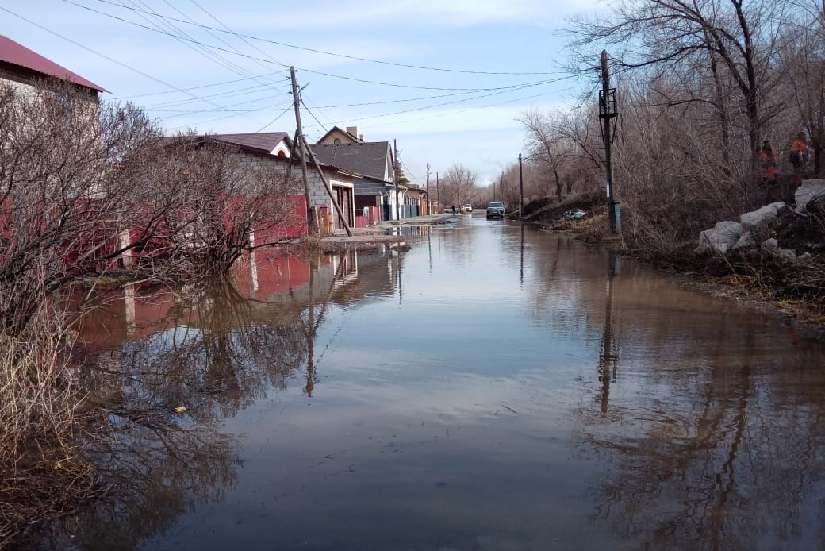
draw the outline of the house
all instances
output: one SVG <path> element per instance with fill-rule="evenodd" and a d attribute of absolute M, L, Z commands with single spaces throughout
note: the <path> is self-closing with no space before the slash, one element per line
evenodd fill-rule
<path fill-rule="evenodd" d="M 366 210 L 377 213 L 377 221 L 393 220 L 397 218 L 396 210 L 404 218 L 408 211 L 405 207 L 407 186 L 400 186 L 396 189 L 393 179 L 393 169 L 395 162 L 392 146 L 389 141 L 366 142 L 356 127 L 348 127 L 346 131 L 335 126 L 321 138 L 318 143 L 310 147 L 320 162 L 336 166 L 353 174 L 354 179 L 355 201 L 356 210 L 359 214 Z M 396 209 L 396 202 L 400 205 L 401 209 Z"/>
<path fill-rule="evenodd" d="M 428 215 L 429 213 L 427 191 L 416 184 L 407 183 L 406 186 L 407 190 L 405 194 L 405 203 L 406 212 L 405 217 L 412 217 Z"/>
<path fill-rule="evenodd" d="M 270 133 L 256 133 L 222 134 L 212 135 L 210 138 L 223 142 L 251 148 L 255 150 L 261 150 L 275 156 L 282 158 L 290 158 L 292 149 L 292 140 L 288 134 L 284 132 L 274 132 Z"/>
<path fill-rule="evenodd" d="M 363 135 L 358 135 L 358 127 L 349 127 L 345 130 L 335 126 L 319 139 L 318 143 L 326 145 L 348 145 L 356 143 L 364 143 Z"/>
<path fill-rule="evenodd" d="M 208 139 L 240 147 L 245 153 L 272 158 L 285 167 L 291 164 L 295 166 L 299 163 L 291 158 L 292 141 L 286 133 L 278 133 L 228 134 L 211 135 Z M 343 228 L 330 195 L 325 188 L 324 183 L 314 166 L 309 165 L 307 171 L 310 207 L 316 211 L 322 233 L 330 234 Z M 346 170 L 319 159 L 320 167 L 332 187 L 331 192 L 340 207 L 348 225 L 355 227 L 354 176 Z"/>
<path fill-rule="evenodd" d="M 97 101 L 99 94 L 107 90 L 62 66 L 42 56 L 5 36 L 0 35 L 0 85 L 10 85 L 19 91 L 31 92 L 44 86 L 52 86 L 62 84 L 67 84 L 76 91 Z"/>

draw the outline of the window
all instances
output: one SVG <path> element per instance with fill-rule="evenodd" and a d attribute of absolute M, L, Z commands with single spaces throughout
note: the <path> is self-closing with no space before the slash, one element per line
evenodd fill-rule
<path fill-rule="evenodd" d="M 333 143 L 336 145 L 340 145 L 342 143 L 340 139 L 339 138 L 335 138 Z"/>

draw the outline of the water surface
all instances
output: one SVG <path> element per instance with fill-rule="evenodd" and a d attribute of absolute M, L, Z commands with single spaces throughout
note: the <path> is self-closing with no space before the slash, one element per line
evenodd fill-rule
<path fill-rule="evenodd" d="M 472 550 L 625 549 L 812 549 L 825 547 L 825 349 L 774 316 L 684 289 L 668 278 L 604 251 L 558 236 L 511 224 L 466 218 L 459 226 L 424 229 L 406 247 L 315 258 L 308 261 L 261 252 L 237 265 L 234 288 L 214 289 L 193 301 L 147 289 L 129 288 L 84 328 L 85 352 L 94 359 L 84 380 L 121 430 L 118 442 L 95 451 L 109 494 L 77 516 L 49 528 L 34 547 L 87 549 Z"/>

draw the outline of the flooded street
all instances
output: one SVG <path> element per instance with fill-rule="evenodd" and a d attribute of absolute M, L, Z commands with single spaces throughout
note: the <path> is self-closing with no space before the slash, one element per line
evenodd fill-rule
<path fill-rule="evenodd" d="M 825 548 L 825 345 L 804 338 L 779 318 L 679 287 L 676 281 L 603 250 L 519 225 L 466 218 L 459 226 L 424 228 L 406 247 L 319 257 L 311 262 L 260 252 L 236 268 L 236 289 L 219 289 L 187 304 L 170 294 L 135 288 L 112 300 L 83 330 L 85 353 L 94 358 L 84 378 L 96 401 L 105 404 L 121 434 L 114 444 L 92 446 L 108 494 L 76 516 L 48 528 L 30 547 L 43 549 L 516 550 L 577 549 L 810 549 Z"/>

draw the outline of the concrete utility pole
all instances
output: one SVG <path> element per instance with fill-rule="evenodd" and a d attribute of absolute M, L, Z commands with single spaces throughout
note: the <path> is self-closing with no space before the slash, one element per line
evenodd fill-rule
<path fill-rule="evenodd" d="M 441 205 L 440 198 L 439 178 L 439 174 L 440 173 L 436 172 L 436 188 L 437 200 L 439 207 L 441 207 L 443 213 L 443 206 Z"/>
<path fill-rule="evenodd" d="M 393 172 L 395 192 L 396 212 L 396 220 L 400 222 L 401 218 L 400 216 L 399 193 L 399 179 L 397 142 L 394 138 L 393 149 Z"/>
<path fill-rule="evenodd" d="M 612 147 L 611 119 L 618 117 L 616 102 L 615 89 L 610 89 L 609 72 L 609 60 L 607 50 L 601 52 L 602 89 L 600 94 L 599 109 L 599 116 L 603 123 L 603 135 L 605 151 L 605 161 L 607 185 L 609 225 L 610 234 L 616 234 L 618 230 L 617 223 L 617 204 L 614 199 L 613 186 Z"/>
<path fill-rule="evenodd" d="M 523 216 L 524 199 L 523 186 L 523 158 L 521 152 L 519 155 L 519 186 L 520 192 L 519 215 L 520 220 Z"/>
<path fill-rule="evenodd" d="M 428 162 L 426 172 L 426 179 L 427 209 L 426 215 L 432 215 L 431 211 L 432 203 L 430 195 L 430 190 L 429 186 L 430 180 L 430 172 L 431 168 Z"/>
<path fill-rule="evenodd" d="M 295 146 L 300 155 L 302 176 L 307 213 L 307 221 L 308 233 L 311 235 L 319 233 L 320 229 L 317 225 L 314 214 L 314 210 L 311 205 L 306 162 L 305 146 L 303 142 L 303 136 L 300 109 L 300 99 L 295 70 L 295 66 L 290 66 L 290 73 L 294 108 L 296 123 L 296 141 Z"/>

